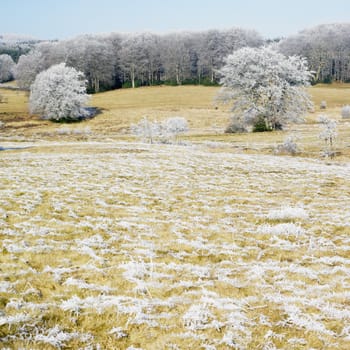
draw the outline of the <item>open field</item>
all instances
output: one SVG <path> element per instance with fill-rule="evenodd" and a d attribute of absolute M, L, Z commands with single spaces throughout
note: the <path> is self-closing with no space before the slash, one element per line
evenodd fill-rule
<path fill-rule="evenodd" d="M 190 131 L 184 138 L 191 142 L 199 143 L 208 141 L 221 142 L 223 146 L 228 146 L 233 152 L 237 152 L 273 154 L 276 144 L 281 143 L 287 134 L 296 134 L 301 138 L 298 142 L 303 151 L 302 156 L 318 158 L 323 145 L 319 138 L 320 128 L 316 121 L 321 113 L 325 113 L 339 122 L 339 137 L 336 146 L 341 155 L 337 160 L 347 160 L 350 156 L 350 121 L 341 119 L 340 112 L 343 105 L 350 104 L 350 84 L 340 85 L 318 85 L 310 88 L 310 92 L 315 103 L 315 112 L 306 117 L 306 123 L 292 126 L 287 131 L 271 133 L 230 135 L 223 132 L 228 124 L 230 114 L 228 106 L 218 105 L 214 100 L 220 88 L 214 87 L 191 86 L 171 87 L 167 86 L 145 88 L 116 90 L 91 96 L 91 105 L 97 107 L 101 110 L 101 114 L 91 120 L 79 123 L 64 125 L 41 120 L 38 116 L 29 116 L 28 111 L 28 106 L 26 94 L 20 91 L 0 89 L 0 93 L 7 99 L 9 103 L 0 103 L 0 120 L 5 124 L 0 130 L 0 142 L 6 146 L 6 142 L 30 141 L 37 142 L 45 140 L 50 141 L 107 141 L 130 141 L 135 139 L 130 133 L 130 126 L 138 122 L 144 117 L 160 121 L 170 117 L 179 116 L 185 117 L 189 121 Z M 328 108 L 323 110 L 318 109 L 322 100 L 327 101 Z"/>
<path fill-rule="evenodd" d="M 0 104 L 0 119 L 5 124 L 0 130 L 0 146 L 11 148 L 0 153 L 0 349 L 206 349 L 271 349 L 302 350 L 306 349 L 345 350 L 350 349 L 350 161 L 350 124 L 340 118 L 340 107 L 348 102 L 348 87 L 320 87 L 311 88 L 316 103 L 316 112 L 308 116 L 305 124 L 298 125 L 285 132 L 248 135 L 222 135 L 230 113 L 226 110 L 211 103 L 218 88 L 192 87 L 165 87 L 109 92 L 93 96 L 91 104 L 103 109 L 102 114 L 84 123 L 66 125 L 50 123 L 27 115 L 25 95 L 21 92 L 0 90 L 8 99 L 8 104 Z M 179 115 L 189 119 L 191 130 L 183 145 L 145 144 L 137 142 L 129 133 L 129 126 L 145 116 L 158 119 Z M 328 104 L 327 114 L 338 119 L 340 136 L 336 148 L 342 154 L 331 161 L 320 157 L 322 144 L 318 138 L 318 102 L 325 99 Z M 300 157 L 274 155 L 273 148 L 290 132 L 300 133 L 303 152 Z"/>

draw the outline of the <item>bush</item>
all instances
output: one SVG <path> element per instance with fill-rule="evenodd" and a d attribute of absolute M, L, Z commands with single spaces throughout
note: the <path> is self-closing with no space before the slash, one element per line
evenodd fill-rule
<path fill-rule="evenodd" d="M 204 86 L 219 86 L 219 83 L 218 82 L 214 80 L 215 81 L 211 81 L 211 79 L 209 78 L 203 78 L 202 80 L 201 78 L 200 84 Z"/>
<path fill-rule="evenodd" d="M 324 156 L 333 158 L 336 154 L 334 150 L 334 144 L 337 137 L 337 121 L 335 120 L 329 119 L 326 115 L 322 115 L 319 117 L 319 121 L 321 126 L 321 131 L 319 135 L 319 138 L 323 140 L 325 143 L 325 147 L 323 153 Z"/>
<path fill-rule="evenodd" d="M 258 117 L 258 118 L 254 125 L 253 126 L 253 132 L 265 132 L 272 131 L 272 129 L 271 127 L 267 125 L 265 118 L 261 117 Z"/>
<path fill-rule="evenodd" d="M 138 124 L 134 125 L 131 126 L 131 130 L 134 135 L 140 138 L 145 142 L 152 143 L 158 138 L 160 133 L 159 128 L 159 124 L 156 122 L 150 122 L 147 117 L 144 117 Z"/>
<path fill-rule="evenodd" d="M 132 88 L 132 83 L 131 81 L 127 81 L 122 84 L 122 88 Z M 135 88 L 142 86 L 142 82 L 139 80 L 135 80 Z"/>
<path fill-rule="evenodd" d="M 341 111 L 341 115 L 343 119 L 347 119 L 350 118 L 350 106 L 348 105 L 347 105 L 343 107 Z"/>
<path fill-rule="evenodd" d="M 162 123 L 160 128 L 162 135 L 162 136 L 166 142 L 172 141 L 176 141 L 178 135 L 184 133 L 188 131 L 188 123 L 186 119 L 182 117 L 171 117 L 173 118 L 169 118 Z"/>
<path fill-rule="evenodd" d="M 327 102 L 323 100 L 324 101 L 321 101 L 320 105 L 320 109 L 326 109 L 327 107 Z"/>
<path fill-rule="evenodd" d="M 169 86 L 176 86 L 180 85 L 175 81 L 177 80 L 165 80 L 164 83 L 164 85 Z"/>
<path fill-rule="evenodd" d="M 244 125 L 240 120 L 232 120 L 231 122 L 225 130 L 225 133 L 243 133 L 248 132 L 248 131 Z"/>
<path fill-rule="evenodd" d="M 140 138 L 145 142 L 152 143 L 156 142 L 167 143 L 172 143 L 177 139 L 178 135 L 188 131 L 188 124 L 186 119 L 182 117 L 177 117 L 169 118 L 161 123 L 156 121 L 150 122 L 146 116 L 138 124 L 131 126 L 132 133 L 136 136 Z"/>
<path fill-rule="evenodd" d="M 325 77 L 322 81 L 322 83 L 327 84 L 332 84 L 333 80 L 331 76 L 329 76 Z"/>
<path fill-rule="evenodd" d="M 288 154 L 295 155 L 299 152 L 299 148 L 296 142 L 297 138 L 297 137 L 293 135 L 290 135 L 286 137 L 283 143 L 283 144 L 278 145 L 276 149 L 276 153 L 284 153 Z"/>

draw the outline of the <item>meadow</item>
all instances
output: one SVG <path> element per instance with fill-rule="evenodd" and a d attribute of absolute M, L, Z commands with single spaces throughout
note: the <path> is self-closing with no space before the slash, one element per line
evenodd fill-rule
<path fill-rule="evenodd" d="M 223 134 L 229 119 L 229 109 L 214 102 L 218 87 L 159 87 L 119 90 L 93 95 L 90 103 L 102 112 L 93 119 L 81 123 L 56 124 L 28 115 L 26 93 L 14 90 L 0 90 L 8 102 L 0 104 L 0 144 L 5 150 L 0 152 L 0 349 L 206 349 L 260 349 L 265 350 L 350 349 L 350 151 L 350 124 L 340 116 L 341 107 L 349 102 L 349 86 L 317 86 L 310 88 L 316 111 L 307 116 L 304 123 L 291 126 L 286 131 L 254 134 Z M 144 144 L 130 134 L 130 126 L 146 116 L 153 121 L 181 115 L 189 121 L 190 131 L 176 144 Z M 317 119 L 322 112 L 338 120 L 337 156 L 332 159 L 322 157 L 323 142 L 318 137 L 320 129 Z M 296 156 L 275 153 L 275 148 L 289 133 L 298 135 L 301 152 Z M 327 110 L 319 110 L 321 100 L 327 100 Z"/>

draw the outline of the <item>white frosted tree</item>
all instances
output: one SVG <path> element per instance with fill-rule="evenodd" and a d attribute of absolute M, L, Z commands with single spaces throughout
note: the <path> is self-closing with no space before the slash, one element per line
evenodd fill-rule
<path fill-rule="evenodd" d="M 338 134 L 337 131 L 337 121 L 332 119 L 329 119 L 327 115 L 322 115 L 319 117 L 319 121 L 321 125 L 322 129 L 319 135 L 320 139 L 324 140 L 325 143 L 324 154 L 327 157 L 331 157 L 331 158 L 335 156 L 334 145 L 336 139 Z"/>
<path fill-rule="evenodd" d="M 315 72 L 315 82 L 330 82 L 334 81 L 345 82 L 350 79 L 350 72 L 349 68 L 350 60 L 350 23 L 331 23 L 329 24 L 324 24 L 304 30 L 295 35 L 287 37 L 279 43 L 279 50 L 286 55 L 301 55 L 307 58 L 309 63 L 310 69 Z"/>
<path fill-rule="evenodd" d="M 153 121 L 155 122 L 150 122 L 146 116 L 137 125 L 133 125 L 131 129 L 134 135 L 142 139 L 143 141 L 151 143 L 157 142 L 164 143 L 172 143 L 177 140 L 178 135 L 182 134 L 188 131 L 188 123 L 186 119 L 182 117 L 175 117 L 169 118 L 161 122 Z"/>
<path fill-rule="evenodd" d="M 86 92 L 86 82 L 83 73 L 79 72 L 73 68 L 65 66 L 65 62 L 54 66 L 38 74 L 30 90 L 30 109 L 31 113 L 41 114 L 43 118 L 58 121 L 69 121 L 82 119 L 87 115 L 84 107 L 88 101 L 89 97 Z"/>
<path fill-rule="evenodd" d="M 158 122 L 154 121 L 155 122 L 150 122 L 147 117 L 144 117 L 138 124 L 134 125 L 131 127 L 133 134 L 140 138 L 144 141 L 150 143 L 154 143 L 155 140 L 158 139 L 161 133 L 161 126 Z"/>
<path fill-rule="evenodd" d="M 29 90 L 31 85 L 34 81 L 37 74 L 45 69 L 44 64 L 44 58 L 41 52 L 37 50 L 31 50 L 28 54 L 20 56 L 19 60 L 14 70 L 15 77 L 18 86 L 22 89 Z"/>
<path fill-rule="evenodd" d="M 15 65 L 15 64 L 12 58 L 7 54 L 3 54 L 1 55 L 0 56 L 0 83 L 9 81 L 10 80 L 13 78 L 13 69 Z"/>
<path fill-rule="evenodd" d="M 189 129 L 187 120 L 183 117 L 173 117 L 165 120 L 162 124 L 162 128 L 164 136 L 169 140 L 173 139 L 175 141 L 177 140 L 178 136 L 179 135 L 184 133 L 188 131 L 188 129 Z"/>
<path fill-rule="evenodd" d="M 224 102 L 233 103 L 232 112 L 232 125 L 237 126 L 238 131 L 263 124 L 261 129 L 270 130 L 281 128 L 287 123 L 300 121 L 309 108 L 312 108 L 311 100 L 306 90 L 312 75 L 308 69 L 306 59 L 297 56 L 287 57 L 268 47 L 261 48 L 242 48 L 227 57 L 225 66 L 220 70 L 222 90 L 219 96 Z"/>
<path fill-rule="evenodd" d="M 84 35 L 70 40 L 61 42 L 60 45 L 61 50 L 66 52 L 65 62 L 70 66 L 84 73 L 88 83 L 88 87 L 90 91 L 99 92 L 101 88 L 110 88 L 113 84 L 115 72 L 116 59 L 112 44 L 103 36 Z"/>

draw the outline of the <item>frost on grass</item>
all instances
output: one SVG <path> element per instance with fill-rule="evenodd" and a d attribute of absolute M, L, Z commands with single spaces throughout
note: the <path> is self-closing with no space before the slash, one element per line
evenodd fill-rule
<path fill-rule="evenodd" d="M 349 189 L 349 166 L 325 165 L 321 162 L 287 157 L 225 154 L 225 149 L 211 149 L 206 145 L 191 148 L 175 146 L 160 148 L 158 144 L 70 143 L 68 153 L 60 143 L 53 153 L 45 150 L 3 153 L 0 171 L 0 261 L 0 336 L 5 348 L 47 347 L 108 348 L 111 343 L 120 349 L 135 348 L 153 349 L 156 344 L 160 349 L 205 348 L 209 349 L 292 348 L 316 349 L 321 341 L 326 350 L 337 348 L 344 350 L 350 348 L 350 309 L 348 304 L 350 283 L 348 187 Z"/>
<path fill-rule="evenodd" d="M 61 348 L 65 346 L 67 342 L 71 341 L 73 339 L 81 339 L 81 338 L 85 341 L 91 339 L 91 335 L 87 335 L 83 336 L 78 333 L 71 333 L 61 330 L 59 326 L 55 326 L 54 328 L 50 329 L 46 332 L 43 334 L 38 333 L 40 334 L 35 335 L 34 339 L 36 342 L 48 344 L 54 346 L 52 347 Z"/>
<path fill-rule="evenodd" d="M 300 236 L 304 234 L 305 234 L 305 230 L 299 225 L 297 225 L 293 223 L 280 223 L 282 224 L 272 225 L 267 225 L 269 224 L 262 225 L 258 227 L 257 232 L 260 233 L 279 236 L 279 235 L 296 236 Z M 281 215 L 277 215 L 280 221 L 282 216 L 285 220 L 286 218 L 287 217 Z M 290 219 L 291 218 L 289 214 L 288 219 Z M 277 217 L 274 215 L 272 215 L 272 217 Z"/>
<path fill-rule="evenodd" d="M 213 316 L 209 309 L 208 305 L 204 304 L 195 304 L 190 307 L 183 317 L 183 321 L 186 328 L 193 331 L 200 330 L 207 328 Z"/>
<path fill-rule="evenodd" d="M 282 207 L 278 209 L 274 209 L 270 210 L 267 216 L 268 219 L 271 220 L 287 221 L 290 220 L 305 220 L 309 218 L 308 214 L 303 207 L 295 207 L 285 206 L 287 207 Z"/>
<path fill-rule="evenodd" d="M 17 314 L 13 316 L 9 315 L 10 316 L 1 316 L 0 314 L 0 326 L 6 325 L 10 326 L 15 324 L 29 322 L 31 319 L 30 315 L 18 313 L 19 314 Z"/>

